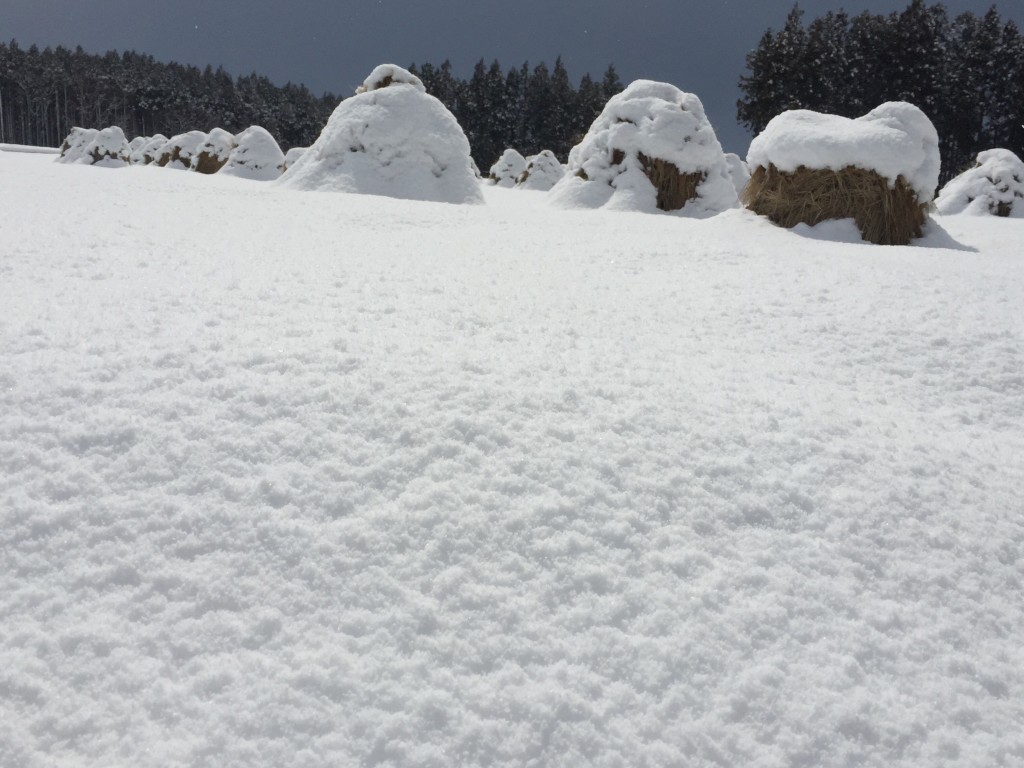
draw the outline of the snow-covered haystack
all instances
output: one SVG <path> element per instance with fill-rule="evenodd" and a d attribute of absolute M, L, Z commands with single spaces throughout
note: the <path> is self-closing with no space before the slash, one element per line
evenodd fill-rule
<path fill-rule="evenodd" d="M 282 174 L 295 164 L 298 160 L 301 157 L 308 151 L 309 147 L 293 147 L 285 153 L 279 169 Z"/>
<path fill-rule="evenodd" d="M 544 150 L 529 159 L 523 172 L 518 176 L 516 184 L 518 188 L 531 190 L 548 191 L 565 176 L 565 168 L 551 150 Z"/>
<path fill-rule="evenodd" d="M 228 161 L 230 155 L 236 144 L 234 135 L 227 131 L 220 128 L 214 128 L 207 136 L 205 140 L 199 147 L 191 161 L 192 170 L 204 174 L 212 174 L 218 172 Z"/>
<path fill-rule="evenodd" d="M 604 207 L 651 212 L 681 210 L 698 215 L 712 214 L 736 206 L 737 200 L 721 146 L 697 96 L 666 83 L 638 80 L 610 99 L 581 142 L 570 152 L 567 175 L 551 190 L 552 200 L 566 207 Z"/>
<path fill-rule="evenodd" d="M 973 214 L 1024 217 L 1024 162 L 1009 149 L 992 149 L 979 153 L 975 167 L 968 170 L 953 179 L 944 186 L 935 201 L 938 212 L 944 214 L 954 214 L 965 212 Z"/>
<path fill-rule="evenodd" d="M 315 143 L 283 176 L 280 183 L 290 189 L 361 193 L 408 199 L 455 203 L 483 203 L 483 196 L 473 168 L 468 140 L 454 117 L 440 101 L 427 94 L 421 81 L 409 72 L 394 65 L 383 65 L 375 69 L 354 96 L 340 103 Z"/>
<path fill-rule="evenodd" d="M 99 132 L 95 129 L 73 127 L 62 144 L 60 156 L 56 158 L 56 162 L 67 164 L 74 163 L 84 156 L 87 148 Z"/>
<path fill-rule="evenodd" d="M 260 126 L 252 126 L 234 137 L 237 144 L 231 151 L 227 162 L 219 172 L 224 175 L 235 176 L 252 180 L 268 181 L 280 178 L 284 155 L 277 142 L 269 132 Z"/>
<path fill-rule="evenodd" d="M 130 147 L 122 129 L 117 126 L 110 126 L 97 132 L 85 150 L 83 154 L 76 162 L 82 164 L 89 164 L 104 167 L 123 167 L 129 164 L 130 158 Z"/>
<path fill-rule="evenodd" d="M 140 151 L 148 142 L 151 138 L 144 136 L 137 136 L 129 142 L 129 162 L 135 164 L 135 159 L 136 153 Z"/>
<path fill-rule="evenodd" d="M 726 153 L 725 155 L 730 177 L 732 181 L 738 197 L 741 197 L 751 177 L 750 171 L 744 160 L 734 153 Z"/>
<path fill-rule="evenodd" d="M 137 165 L 147 165 L 154 162 L 162 149 L 169 141 L 167 137 L 162 134 L 157 134 L 146 140 L 140 148 L 132 152 L 130 159 L 131 163 Z"/>
<path fill-rule="evenodd" d="M 183 170 L 190 170 L 192 166 L 192 159 L 206 140 L 207 134 L 200 131 L 190 131 L 172 137 L 159 151 L 155 157 L 153 162 L 159 166 Z"/>
<path fill-rule="evenodd" d="M 751 145 L 747 160 L 753 174 L 742 199 L 750 209 L 787 228 L 802 222 L 812 226 L 826 220 L 853 218 L 865 241 L 878 244 L 903 245 L 920 236 L 938 181 L 940 162 L 937 131 L 922 110 L 906 102 L 886 102 L 862 117 L 852 119 L 805 110 L 787 111 L 774 118 Z"/>
<path fill-rule="evenodd" d="M 526 168 L 527 162 L 523 155 L 513 148 L 507 148 L 489 170 L 488 180 L 494 185 L 504 187 L 513 187 Z"/>

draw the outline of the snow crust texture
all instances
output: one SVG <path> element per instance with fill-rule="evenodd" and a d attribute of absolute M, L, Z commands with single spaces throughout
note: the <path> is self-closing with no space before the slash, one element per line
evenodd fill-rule
<path fill-rule="evenodd" d="M 498 186 L 509 188 L 513 187 L 520 176 L 526 169 L 527 162 L 523 155 L 514 148 L 507 148 L 495 164 L 490 167 L 489 178 L 491 182 Z"/>
<path fill-rule="evenodd" d="M 657 212 L 657 191 L 645 172 L 643 157 L 672 163 L 682 174 L 698 173 L 706 175 L 698 186 L 697 197 L 678 212 L 684 215 L 710 215 L 737 206 L 737 200 L 722 149 L 696 95 L 684 92 L 667 83 L 638 80 L 610 99 L 580 144 L 571 150 L 566 177 L 552 190 L 551 199 L 558 205 L 569 208 L 607 208 L 648 212 Z"/>
<path fill-rule="evenodd" d="M 273 136 L 265 129 L 259 126 L 252 126 L 235 137 L 236 146 L 231 150 L 226 165 L 218 172 L 225 175 L 261 181 L 270 181 L 280 177 L 285 156 Z"/>
<path fill-rule="evenodd" d="M 566 170 L 551 150 L 544 150 L 530 158 L 523 171 L 517 179 L 517 187 L 521 189 L 544 191 L 550 190 L 565 174 Z"/>
<path fill-rule="evenodd" d="M 923 204 L 934 199 L 940 172 L 940 158 L 937 132 L 928 117 L 917 107 L 906 102 L 886 102 L 862 117 L 853 119 L 806 110 L 790 110 L 776 116 L 752 142 L 747 155 L 747 163 L 750 168 L 774 166 L 781 171 L 791 173 L 801 167 L 839 171 L 850 166 L 874 172 L 894 185 L 901 175 Z"/>
<path fill-rule="evenodd" d="M 471 160 L 468 140 L 452 114 L 435 98 L 424 92 L 423 87 L 406 81 L 414 76 L 393 65 L 376 68 L 367 80 L 363 91 L 339 104 L 316 142 L 282 177 L 279 184 L 293 190 L 362 193 L 396 198 L 455 203 L 483 203 L 483 197 Z M 390 84 L 383 88 L 377 85 L 391 77 Z"/>
<path fill-rule="evenodd" d="M 937 210 L 944 214 L 968 213 L 978 215 L 994 214 L 1019 218 L 1024 217 L 1024 164 L 1016 154 L 1007 149 L 992 149 L 978 154 L 976 166 L 951 180 L 941 191 L 935 202 Z"/>
<path fill-rule="evenodd" d="M 779 229 L 740 209 L 707 220 L 551 209 L 544 196 L 485 186 L 488 206 L 454 206 L 353 195 L 301 195 L 216 174 L 106 173 L 3 152 L 0 234 L 0 764 L 14 768 L 121 766 L 252 768 L 364 766 L 863 766 L 867 768 L 1018 766 L 1024 758 L 1024 529 L 1020 490 L 1024 485 L 1024 267 L 1020 219 L 936 216 L 922 248 L 848 244 Z"/>

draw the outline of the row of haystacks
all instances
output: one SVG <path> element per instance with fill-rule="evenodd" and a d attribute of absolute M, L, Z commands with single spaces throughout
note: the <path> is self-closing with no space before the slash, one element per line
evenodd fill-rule
<path fill-rule="evenodd" d="M 537 154 L 526 158 L 512 147 L 505 150 L 498 160 L 490 169 L 488 180 L 493 186 L 541 191 L 548 191 L 564 177 L 567 169 L 550 150 L 543 150 Z"/>
<path fill-rule="evenodd" d="M 204 174 L 220 173 L 255 180 L 272 180 L 278 178 L 303 152 L 303 148 L 295 148 L 285 155 L 271 134 L 258 125 L 235 134 L 216 127 L 211 132 L 190 131 L 168 138 L 161 134 L 151 137 L 137 137 L 129 143 L 120 127 L 113 126 L 100 130 L 74 127 L 62 146 L 57 163 L 95 165 L 102 167 L 124 167 L 130 165 L 151 166 L 182 170 L 189 170 Z"/>
<path fill-rule="evenodd" d="M 975 165 L 950 181 L 941 191 L 935 201 L 937 212 L 946 215 L 964 213 L 979 215 L 994 215 L 1002 217 L 1024 218 L 1024 162 L 1009 149 L 992 149 L 979 153 Z"/>

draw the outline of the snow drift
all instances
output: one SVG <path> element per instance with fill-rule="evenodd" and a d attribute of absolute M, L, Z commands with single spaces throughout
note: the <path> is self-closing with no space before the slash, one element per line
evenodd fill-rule
<path fill-rule="evenodd" d="M 935 202 L 937 211 L 943 214 L 954 214 L 965 212 L 978 215 L 991 214 L 1002 216 L 1024 217 L 1024 164 L 1016 154 L 1006 149 L 993 149 L 979 153 L 975 167 L 968 170 L 953 179 L 944 186 Z"/>
<path fill-rule="evenodd" d="M 722 149 L 696 95 L 684 92 L 669 84 L 639 79 L 610 99 L 581 142 L 570 153 L 567 174 L 551 191 L 551 200 L 564 207 L 602 207 L 649 212 L 681 210 L 684 214 L 698 216 L 714 214 L 736 206 L 737 200 Z"/>
<path fill-rule="evenodd" d="M 355 95 L 339 104 L 316 142 L 282 177 L 278 184 L 293 190 L 347 192 L 451 203 L 483 203 L 483 198 L 472 164 L 468 140 L 452 114 L 435 98 L 427 94 L 423 85 L 414 75 L 395 65 L 382 65 L 374 70 Z"/>

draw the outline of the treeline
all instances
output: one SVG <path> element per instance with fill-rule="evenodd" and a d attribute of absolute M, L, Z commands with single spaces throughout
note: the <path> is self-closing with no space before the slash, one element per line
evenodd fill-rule
<path fill-rule="evenodd" d="M 805 25 L 801 8 L 794 6 L 780 32 L 767 31 L 746 60 L 749 73 L 739 79 L 744 98 L 738 101 L 738 119 L 757 134 L 772 117 L 787 109 L 805 108 L 850 117 L 860 116 L 886 100 L 904 100 L 914 103 L 930 117 L 939 133 L 944 182 L 972 164 L 978 151 L 996 147 L 1007 148 L 1024 157 L 1024 39 L 1013 21 L 1003 22 L 994 6 L 981 17 L 969 12 L 951 18 L 942 3 L 927 5 L 921 0 L 913 0 L 905 10 L 885 16 L 865 12 L 851 18 L 844 11 L 829 12 Z"/>
<path fill-rule="evenodd" d="M 120 126 L 128 137 L 161 133 L 169 136 L 190 130 L 220 127 L 234 133 L 255 124 L 266 128 L 284 148 L 309 145 L 316 139 L 341 97 L 328 93 L 316 97 L 303 85 L 276 86 L 264 76 L 253 74 L 234 78 L 224 70 L 158 62 L 151 56 L 130 51 L 97 55 L 62 47 L 39 49 L 35 44 L 25 50 L 15 41 L 0 44 L 0 142 L 58 147 L 73 126 L 97 128 Z M 484 173 L 505 148 L 512 146 L 529 155 L 549 148 L 564 160 L 571 146 L 582 136 L 609 97 L 623 89 L 613 65 L 598 82 L 586 74 L 574 88 L 560 57 L 550 70 L 545 63 L 504 70 L 496 60 L 488 67 L 481 59 L 467 80 L 453 75 L 451 64 L 412 66 L 430 91 L 455 114 L 470 141 L 474 158 Z"/>
<path fill-rule="evenodd" d="M 234 133 L 252 125 L 261 125 L 275 136 L 283 148 L 308 145 L 314 141 L 340 99 L 333 95 L 314 96 L 306 87 L 289 83 L 280 88 L 256 73 L 235 78 L 223 70 L 157 62 L 153 57 L 131 51 L 96 55 L 63 47 L 39 49 L 34 45 L 25 50 L 14 41 L 0 44 L 0 142 L 58 147 L 73 126 L 100 128 L 117 125 L 129 136 L 161 134 L 169 136 L 189 130 L 221 127 Z"/>
<path fill-rule="evenodd" d="M 582 76 L 578 86 L 574 88 L 562 60 L 559 56 L 551 69 L 543 62 L 531 68 L 528 62 L 505 71 L 496 59 L 488 66 L 481 58 L 468 80 L 453 77 L 450 63 L 411 65 L 409 70 L 421 78 L 428 91 L 453 112 L 469 139 L 473 158 L 484 174 L 506 148 L 513 147 L 527 156 L 548 148 L 564 161 L 569 151 L 583 136 L 610 97 L 622 91 L 623 86 L 613 65 L 609 65 L 600 81 L 595 81 L 589 73 Z"/>

